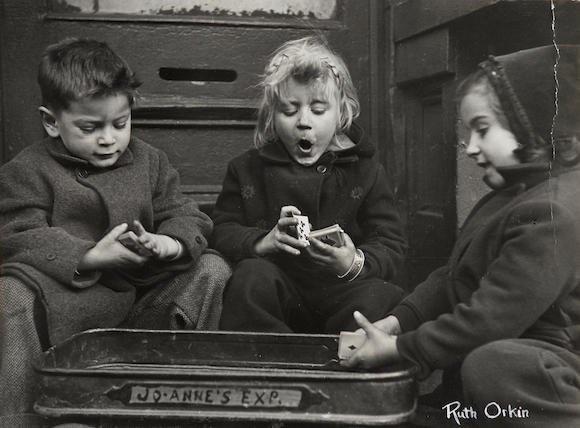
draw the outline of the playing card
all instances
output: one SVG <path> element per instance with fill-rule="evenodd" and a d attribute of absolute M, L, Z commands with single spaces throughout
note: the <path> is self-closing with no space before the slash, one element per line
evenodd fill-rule
<path fill-rule="evenodd" d="M 353 353 L 360 349 L 366 340 L 366 336 L 365 332 L 361 333 L 342 331 L 340 332 L 338 353 L 338 359 L 346 359 L 350 358 Z"/>
<path fill-rule="evenodd" d="M 341 227 L 337 224 L 321 229 L 310 232 L 310 237 L 313 237 L 331 246 L 340 247 L 344 245 L 343 231 Z"/>
<path fill-rule="evenodd" d="M 293 215 L 293 217 L 298 219 L 298 222 L 296 226 L 297 235 L 297 239 L 303 241 L 308 242 L 308 237 L 310 234 L 310 225 L 309 220 L 307 216 L 299 215 Z"/>
<path fill-rule="evenodd" d="M 152 253 L 139 242 L 137 237 L 133 231 L 129 231 L 124 233 L 118 237 L 118 241 L 122 243 L 125 247 L 138 254 L 144 256 L 150 256 Z"/>

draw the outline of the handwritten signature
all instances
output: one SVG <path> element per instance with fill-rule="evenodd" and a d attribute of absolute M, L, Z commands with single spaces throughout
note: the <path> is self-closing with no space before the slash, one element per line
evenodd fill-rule
<path fill-rule="evenodd" d="M 490 419 L 504 418 L 513 419 L 515 418 L 520 419 L 530 418 L 530 411 L 520 406 L 513 406 L 510 404 L 503 406 L 495 402 L 489 402 L 483 409 L 483 417 Z M 461 420 L 478 419 L 479 415 L 477 411 L 472 406 L 464 406 L 458 401 L 454 401 L 444 405 L 442 408 L 446 413 L 446 418 L 449 420 L 453 419 L 457 425 L 461 425 Z"/>

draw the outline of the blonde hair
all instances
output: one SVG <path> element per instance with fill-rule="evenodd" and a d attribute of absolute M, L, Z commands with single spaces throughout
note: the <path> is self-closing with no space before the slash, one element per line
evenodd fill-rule
<path fill-rule="evenodd" d="M 346 65 L 340 56 L 334 53 L 323 38 L 315 36 L 308 36 L 300 39 L 289 41 L 280 46 L 272 55 L 266 66 L 260 85 L 263 89 L 263 96 L 259 107 L 257 124 L 254 135 L 255 146 L 259 148 L 276 139 L 276 132 L 274 124 L 274 115 L 277 105 L 281 98 L 282 87 L 288 79 L 292 78 L 301 83 L 319 83 L 329 88 L 329 82 L 334 82 L 338 93 L 339 115 L 338 132 L 345 132 L 360 113 L 360 106 L 354 85 Z"/>

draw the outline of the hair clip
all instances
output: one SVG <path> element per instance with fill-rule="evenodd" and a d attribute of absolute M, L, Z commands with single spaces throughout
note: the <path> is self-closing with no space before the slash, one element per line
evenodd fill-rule
<path fill-rule="evenodd" d="M 323 62 L 331 71 L 334 76 L 337 80 L 340 80 L 340 76 L 337 67 L 327 58 L 329 57 L 321 57 L 321 62 Z"/>
<path fill-rule="evenodd" d="M 289 57 L 285 54 L 283 53 L 279 55 L 278 59 L 274 62 L 273 62 L 268 71 L 267 74 L 272 74 L 278 70 L 283 60 L 289 59 L 287 58 Z"/>

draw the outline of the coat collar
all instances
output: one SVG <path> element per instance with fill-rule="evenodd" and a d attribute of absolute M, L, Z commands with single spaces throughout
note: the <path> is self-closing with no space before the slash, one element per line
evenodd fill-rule
<path fill-rule="evenodd" d="M 353 147 L 338 151 L 330 151 L 326 152 L 322 155 L 317 163 L 325 162 L 336 163 L 348 163 L 357 161 L 361 157 L 371 157 L 375 152 L 375 148 L 365 134 L 363 129 L 354 122 L 346 134 L 355 144 Z M 289 164 L 294 161 L 289 155 L 282 143 L 278 140 L 269 143 L 258 149 L 259 155 L 268 162 L 280 164 Z"/>
<path fill-rule="evenodd" d="M 506 183 L 503 189 L 507 190 L 517 188 L 520 192 L 535 186 L 539 183 L 573 170 L 580 170 L 580 166 L 571 167 L 564 167 L 555 162 L 538 162 L 536 163 L 524 163 L 508 167 L 498 168 L 498 172 L 504 177 Z"/>
<path fill-rule="evenodd" d="M 67 150 L 62 141 L 61 138 L 56 138 L 46 137 L 45 142 L 48 153 L 58 162 L 66 166 L 81 167 L 88 168 L 101 169 L 103 168 L 96 168 L 89 164 L 89 162 L 73 155 Z M 129 146 L 113 166 L 108 169 L 113 169 L 133 163 L 134 156 Z"/>

